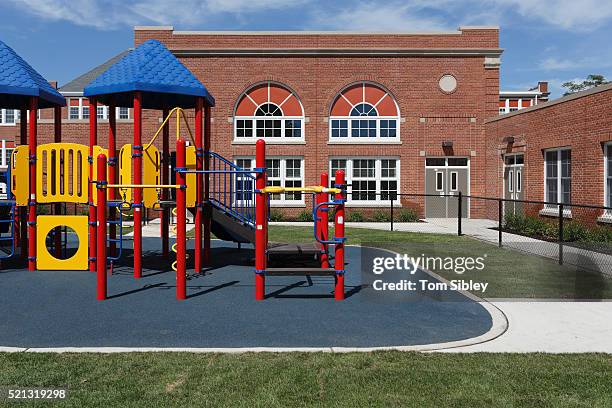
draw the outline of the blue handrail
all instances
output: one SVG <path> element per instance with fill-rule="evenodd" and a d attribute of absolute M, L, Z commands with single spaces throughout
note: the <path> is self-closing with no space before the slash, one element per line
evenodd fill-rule
<path fill-rule="evenodd" d="M 210 151 L 208 153 L 210 166 L 208 172 L 210 175 L 210 185 L 209 200 L 210 204 L 246 225 L 254 227 L 255 221 L 255 175 L 257 171 L 240 167 L 217 153 Z"/>
<path fill-rule="evenodd" d="M 320 207 L 325 206 L 329 207 L 330 206 L 335 206 L 343 204 L 345 200 L 333 200 L 335 201 L 324 202 L 320 203 L 313 207 L 313 218 L 315 222 L 313 226 L 314 236 L 317 242 L 324 244 L 335 245 L 343 243 L 346 241 L 346 238 L 338 238 L 334 237 L 329 240 L 322 240 L 317 234 L 317 222 L 321 219 L 317 215 Z"/>
<path fill-rule="evenodd" d="M 117 260 L 121 258 L 122 254 L 123 246 L 123 214 L 119 207 L 123 204 L 120 202 L 107 202 L 108 207 L 112 207 L 119 208 L 117 212 L 119 216 L 118 219 L 112 220 L 107 220 L 107 224 L 112 225 L 118 225 L 119 229 L 118 234 L 119 238 L 110 238 L 110 230 L 107 238 L 107 243 L 109 244 L 114 242 L 119 244 L 118 249 L 116 256 L 107 256 L 107 261 L 112 262 Z"/>

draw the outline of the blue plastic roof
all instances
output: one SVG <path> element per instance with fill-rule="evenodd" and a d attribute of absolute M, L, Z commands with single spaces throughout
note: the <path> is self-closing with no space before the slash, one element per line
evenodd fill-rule
<path fill-rule="evenodd" d="M 84 88 L 84 96 L 96 96 L 101 103 L 108 104 L 113 100 L 116 106 L 133 107 L 133 91 L 142 91 L 143 108 L 150 109 L 160 109 L 179 106 L 185 108 L 195 107 L 195 97 L 204 97 L 207 104 L 214 106 L 214 99 L 203 85 L 163 44 L 156 40 L 148 40 L 114 64 Z"/>
<path fill-rule="evenodd" d="M 32 96 L 39 96 L 39 108 L 46 108 L 66 105 L 65 98 L 54 88 L 35 70 L 11 48 L 0 40 L 0 108 L 19 109 L 28 108 L 29 98 Z"/>

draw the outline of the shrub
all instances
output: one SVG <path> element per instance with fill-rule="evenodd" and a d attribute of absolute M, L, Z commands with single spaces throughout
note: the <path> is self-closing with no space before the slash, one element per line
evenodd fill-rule
<path fill-rule="evenodd" d="M 416 210 L 409 208 L 407 209 L 402 209 L 399 213 L 398 220 L 401 222 L 418 222 L 420 219 Z"/>
<path fill-rule="evenodd" d="M 271 209 L 269 215 L 270 221 L 275 222 L 279 222 L 284 220 L 286 218 L 285 217 L 282 211 L 275 209 Z"/>
<path fill-rule="evenodd" d="M 347 221 L 352 222 L 362 222 L 366 219 L 365 218 L 362 212 L 355 210 L 349 212 L 347 218 L 346 216 Z"/>
<path fill-rule="evenodd" d="M 389 213 L 385 211 L 379 210 L 378 210 L 374 212 L 372 217 L 373 221 L 378 222 L 389 222 L 391 221 L 391 217 Z"/>
<path fill-rule="evenodd" d="M 592 235 L 588 228 L 575 221 L 567 223 L 564 227 L 563 235 L 564 241 L 572 242 L 575 241 L 588 241 L 592 239 Z"/>
<path fill-rule="evenodd" d="M 605 226 L 597 226 L 596 228 L 590 231 L 590 235 L 589 239 L 594 242 L 603 243 L 607 243 L 612 242 L 612 228 Z"/>
<path fill-rule="evenodd" d="M 297 217 L 297 221 L 304 222 L 311 222 L 313 221 L 313 217 L 312 212 L 311 212 L 304 210 L 300 212 Z"/>

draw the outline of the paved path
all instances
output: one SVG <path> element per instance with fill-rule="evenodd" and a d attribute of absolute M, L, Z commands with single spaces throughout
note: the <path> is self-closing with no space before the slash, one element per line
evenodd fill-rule
<path fill-rule="evenodd" d="M 475 345 L 444 350 L 448 352 L 529 352 L 572 353 L 591 352 L 612 353 L 612 302 L 493 302 L 497 307 L 501 309 L 508 318 L 509 326 L 507 332 L 501 336 L 491 341 Z"/>

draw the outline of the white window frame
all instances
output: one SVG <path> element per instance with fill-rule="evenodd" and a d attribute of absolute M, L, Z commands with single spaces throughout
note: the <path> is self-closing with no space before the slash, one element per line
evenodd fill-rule
<path fill-rule="evenodd" d="M 382 177 L 382 160 L 394 160 L 396 164 L 396 178 L 385 177 L 383 181 L 391 181 L 395 180 L 397 183 L 397 191 L 398 199 L 393 200 L 395 206 L 402 206 L 398 196 L 401 194 L 401 161 L 399 156 L 359 156 L 353 157 L 339 156 L 337 157 L 333 156 L 329 158 L 328 166 L 330 177 L 330 185 L 335 181 L 335 175 L 332 170 L 332 160 L 346 160 L 346 167 L 345 171 L 347 187 L 347 206 L 360 207 L 388 207 L 391 203 L 391 199 L 383 200 L 380 195 L 382 191 L 381 187 Z M 352 195 L 352 183 L 354 179 L 353 174 L 353 160 L 375 160 L 375 172 L 373 178 L 366 178 L 360 177 L 359 180 L 376 180 L 376 200 L 353 200 Z"/>
<path fill-rule="evenodd" d="M 301 165 L 300 170 L 300 179 L 292 178 L 289 180 L 300 180 L 303 188 L 305 185 L 305 161 L 303 156 L 271 156 L 266 158 L 266 160 L 280 160 L 279 178 L 281 186 L 286 186 L 287 176 L 287 160 L 299 160 Z M 273 199 L 273 195 L 270 196 L 270 205 L 273 207 L 301 207 L 305 206 L 305 202 L 304 193 L 301 194 L 301 200 L 286 200 L 286 194 L 294 194 L 292 193 L 280 193 L 280 199 Z M 251 169 L 255 168 L 255 158 L 251 156 L 237 156 L 232 160 L 236 165 L 239 160 L 250 160 L 251 165 Z M 238 201 L 237 203 L 242 203 L 242 201 Z"/>
<path fill-rule="evenodd" d="M 18 115 L 19 110 L 13 109 L 0 109 L 0 126 L 15 126 L 19 116 Z M 7 122 L 6 119 L 7 115 L 7 111 L 13 111 L 13 121 L 11 122 Z"/>
<path fill-rule="evenodd" d="M 328 143 L 333 144 L 383 144 L 387 143 L 392 144 L 397 144 L 401 143 L 401 114 L 398 103 L 393 96 L 378 84 L 369 82 L 362 82 L 364 96 L 361 101 L 354 104 L 349 101 L 343 94 L 345 90 L 356 84 L 354 84 L 342 90 L 336 100 L 342 98 L 351 106 L 348 116 L 329 116 L 328 121 Z M 352 136 L 352 120 L 376 120 L 376 137 L 364 137 Z M 378 116 L 377 106 L 387 97 L 392 99 L 395 106 L 397 115 L 391 116 Z M 332 137 L 332 124 L 334 120 L 348 120 L 347 137 Z M 381 127 L 379 123 L 383 120 L 394 120 L 396 125 L 396 135 L 393 137 L 380 137 L 380 131 Z M 376 103 L 371 103 L 365 100 L 365 85 L 373 86 L 386 92 Z M 377 116 L 350 116 L 350 112 L 357 106 L 364 103 L 373 106 L 377 114 Z"/>
<path fill-rule="evenodd" d="M 557 193 L 557 203 L 562 203 L 563 192 L 562 191 L 562 151 L 570 151 L 570 173 L 572 165 L 571 152 L 571 147 L 561 147 L 559 148 L 544 149 L 544 201 L 549 201 L 548 196 L 548 192 L 547 161 L 546 157 L 548 152 L 557 152 L 557 173 L 556 177 Z M 545 204 L 545 210 L 558 210 L 558 204 Z M 567 207 L 563 212 L 571 214 L 571 208 Z M 572 176 L 570 176 L 570 204 L 571 202 L 571 184 Z"/>
<path fill-rule="evenodd" d="M 84 117 L 84 110 L 85 108 L 89 109 L 89 102 L 87 98 L 81 97 L 72 97 L 68 99 L 67 120 L 69 121 L 86 120 L 90 117 Z M 78 108 L 78 118 L 71 118 L 71 108 Z M 70 105 L 70 101 L 74 99 L 79 99 L 79 104 L 75 106 Z M 96 112 L 97 115 L 97 109 Z M 91 114 L 91 112 L 88 113 Z"/>
<path fill-rule="evenodd" d="M 129 107 L 116 107 L 115 118 L 118 120 L 129 120 L 130 118 L 130 116 Z M 127 111 L 127 117 L 125 118 L 121 118 L 121 109 L 126 109 Z"/>

